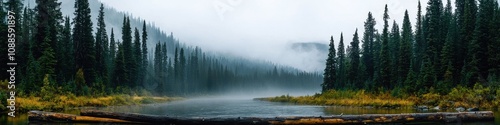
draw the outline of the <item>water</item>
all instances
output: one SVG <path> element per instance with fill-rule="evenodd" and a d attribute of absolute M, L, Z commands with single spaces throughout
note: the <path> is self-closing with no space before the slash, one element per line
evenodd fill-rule
<path fill-rule="evenodd" d="M 191 99 L 159 104 L 153 104 L 137 106 L 116 106 L 112 107 L 90 108 L 100 110 L 118 112 L 124 112 L 157 115 L 163 115 L 175 117 L 205 118 L 226 117 L 269 117 L 292 116 L 322 116 L 344 114 L 376 114 L 399 113 L 408 113 L 419 112 L 412 109 L 375 109 L 355 107 L 324 106 L 306 105 L 298 105 L 287 103 L 270 102 L 253 100 L 249 98 L 244 99 L 234 98 L 200 98 L 198 99 Z M 22 114 L 15 118 L 8 118 L 5 116 L 0 116 L 0 124 L 4 125 L 13 124 L 27 124 L 27 114 Z M 489 125 L 500 124 L 500 114 L 495 112 L 495 122 L 468 123 L 465 125 Z M 78 114 L 78 110 L 71 110 L 64 113 Z"/>

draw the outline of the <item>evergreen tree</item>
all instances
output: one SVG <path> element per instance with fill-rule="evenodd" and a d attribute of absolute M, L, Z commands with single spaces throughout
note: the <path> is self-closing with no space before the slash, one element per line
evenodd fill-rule
<path fill-rule="evenodd" d="M 60 10 L 60 3 L 55 0 L 50 0 L 42 1 L 36 0 L 38 5 L 34 8 L 37 10 L 37 14 L 36 18 L 37 22 L 36 24 L 35 41 L 32 50 L 34 57 L 40 65 L 40 76 L 34 79 L 43 79 L 44 76 L 47 75 L 51 78 L 54 78 L 56 71 L 57 60 L 54 55 L 56 54 L 55 49 L 57 49 L 57 43 L 59 43 L 59 39 L 58 35 L 59 35 L 62 22 L 62 14 Z"/>
<path fill-rule="evenodd" d="M 110 82 L 108 85 L 110 86 L 108 87 L 116 87 L 116 84 L 114 80 L 115 76 L 114 77 L 115 67 L 115 60 L 117 57 L 117 43 L 115 41 L 113 28 L 112 27 L 110 37 L 109 52 L 109 56 L 108 71 L 108 75 Z"/>
<path fill-rule="evenodd" d="M 96 69 L 97 77 L 101 78 L 103 83 L 107 84 L 108 82 L 108 60 L 108 38 L 106 30 L 106 25 L 104 21 L 104 9 L 103 4 L 101 4 L 98 17 L 97 20 L 97 24 L 96 41 L 95 45 L 96 53 L 95 58 L 96 56 Z"/>
<path fill-rule="evenodd" d="M 462 60 L 457 60 L 456 55 L 459 52 L 456 52 L 457 48 L 461 45 L 457 45 L 458 37 L 458 31 L 457 22 L 455 16 L 451 12 L 451 5 L 447 4 L 447 6 L 445 10 L 445 15 L 447 15 L 451 14 L 451 18 L 449 23 L 448 26 L 448 31 L 447 31 L 445 43 L 441 53 L 441 64 L 443 64 L 442 70 L 445 71 L 440 74 L 437 74 L 442 76 L 443 80 L 442 85 L 444 86 L 439 88 L 445 88 L 449 89 L 452 85 L 455 86 L 453 83 L 455 83 L 459 82 L 458 80 L 454 79 L 460 77 L 456 74 L 460 74 L 459 73 L 457 69 L 459 69 L 462 67 L 454 67 L 456 66 L 456 62 Z M 449 3 L 451 2 L 448 0 Z"/>
<path fill-rule="evenodd" d="M 368 17 L 365 22 L 364 25 L 365 30 L 363 36 L 363 40 L 362 57 L 362 62 L 364 69 L 365 73 L 363 73 L 362 77 L 365 76 L 367 76 L 361 80 L 365 81 L 373 79 L 374 71 L 374 57 L 373 46 L 375 38 L 375 31 L 376 31 L 374 27 L 375 27 L 376 23 L 375 19 L 373 17 L 371 12 L 369 12 L 368 15 Z"/>
<path fill-rule="evenodd" d="M 146 28 L 146 24 L 144 20 L 143 22 L 142 37 L 142 67 L 144 71 L 143 72 L 143 73 L 147 73 L 148 67 L 148 55 L 147 42 L 148 36 Z"/>
<path fill-rule="evenodd" d="M 390 75 L 391 69 L 390 63 L 389 43 L 389 33 L 388 29 L 389 25 L 388 24 L 388 20 L 389 18 L 387 5 L 385 6 L 384 19 L 384 27 L 382 37 L 382 42 L 380 51 L 379 62 L 379 72 L 378 84 L 384 88 L 382 89 L 391 89 L 391 79 Z"/>
<path fill-rule="evenodd" d="M 345 49 L 343 41 L 343 33 L 341 33 L 339 45 L 337 51 L 338 51 L 337 53 L 338 71 L 337 75 L 338 79 L 336 88 L 345 88 L 347 82 L 346 79 L 346 66 L 345 53 Z"/>
<path fill-rule="evenodd" d="M 489 44 L 488 49 L 489 60 L 488 62 L 490 65 L 490 76 L 500 76 L 500 46 L 500 33 L 499 35 L 500 29 L 500 8 L 498 3 L 494 2 L 495 13 L 494 16 L 493 21 L 491 21 L 491 26 L 490 33 L 488 34 L 492 35 L 491 38 L 491 44 Z"/>
<path fill-rule="evenodd" d="M 465 61 L 457 61 L 459 62 L 456 67 L 462 67 L 461 76 L 462 74 L 462 79 L 461 83 L 470 86 L 476 82 L 473 79 L 477 78 L 477 73 L 472 72 L 476 70 L 476 67 L 470 67 L 476 64 L 469 64 L 474 62 L 476 62 L 472 60 L 474 55 L 472 55 L 470 48 L 472 41 L 475 28 L 477 9 L 476 0 L 458 0 L 456 4 L 457 8 L 456 12 L 457 14 L 457 20 L 459 31 L 459 37 L 457 45 L 459 45 L 457 48 L 457 55 L 461 55 L 456 57 L 457 60 L 463 60 Z M 463 62 L 465 63 L 459 63 Z"/>
<path fill-rule="evenodd" d="M 76 0 L 75 3 L 75 13 L 74 11 L 75 16 L 73 20 L 74 27 L 73 30 L 73 39 L 75 54 L 75 59 L 76 69 L 83 69 L 83 74 L 85 74 L 85 81 L 88 86 L 93 86 L 92 84 L 95 80 L 95 69 L 96 61 L 95 52 L 96 54 L 94 43 L 94 38 L 92 34 L 92 24 L 89 5 L 88 0 Z"/>
<path fill-rule="evenodd" d="M 401 39 L 399 27 L 399 26 L 394 19 L 392 29 L 390 35 L 389 45 L 390 61 L 390 66 L 391 64 L 393 68 L 392 68 L 390 76 L 391 77 L 390 82 L 392 86 L 398 85 L 398 79 L 399 75 L 398 70 L 399 62 L 398 58 L 400 53 L 399 50 L 399 49 L 401 45 Z"/>
<path fill-rule="evenodd" d="M 113 79 L 114 83 L 111 83 L 117 87 L 125 87 L 119 85 L 128 82 L 130 78 L 127 73 L 129 69 L 126 66 L 125 59 L 126 61 L 124 50 L 124 48 L 122 44 L 118 42 L 118 49 L 116 53 L 117 54 L 116 57 L 114 64 L 115 66 L 114 71 L 114 75 Z"/>
<path fill-rule="evenodd" d="M 350 49 L 349 54 L 350 60 L 350 64 L 348 72 L 348 79 L 349 83 L 353 84 L 354 87 L 360 89 L 362 86 L 359 79 L 359 74 L 361 71 L 359 70 L 360 64 L 360 54 L 359 43 L 358 30 L 356 29 L 355 33 L 354 33 L 352 42 L 350 44 Z"/>
<path fill-rule="evenodd" d="M 123 43 L 122 41 L 123 54 L 127 56 L 129 58 L 125 58 L 124 63 L 125 61 L 125 66 L 127 69 L 124 73 L 128 78 L 129 79 L 124 79 L 124 82 L 121 83 L 128 87 L 132 87 L 133 82 L 135 82 L 136 78 L 134 72 L 136 72 L 135 65 L 136 67 L 135 62 L 136 60 L 134 54 L 132 42 L 132 33 L 130 25 L 129 19 L 130 18 L 125 16 L 124 18 L 122 30 L 122 37 Z"/>
<path fill-rule="evenodd" d="M 408 13 L 406 9 L 403 22 L 402 35 L 401 43 L 399 47 L 399 54 L 397 57 L 398 62 L 397 67 L 397 85 L 403 85 L 402 83 L 405 81 L 410 69 L 412 53 L 411 48 L 412 48 L 413 38 L 412 28 Z"/>
<path fill-rule="evenodd" d="M 140 35 L 138 30 L 139 29 L 135 28 L 134 33 L 134 44 L 133 48 L 135 59 L 136 59 L 134 63 L 136 71 L 137 72 L 133 74 L 136 74 L 136 80 L 132 82 L 134 82 L 133 87 L 137 87 L 140 84 L 142 84 L 142 82 L 144 74 L 142 71 L 144 71 L 141 64 L 142 64 L 142 53 L 141 48 L 142 48 L 140 39 Z"/>
<path fill-rule="evenodd" d="M 329 52 L 328 57 L 326 61 L 326 68 L 325 68 L 323 76 L 322 91 L 325 92 L 329 90 L 334 89 L 334 85 L 337 78 L 336 73 L 336 56 L 335 58 L 336 52 L 334 44 L 333 36 L 331 36 L 329 47 Z M 209 70 L 210 72 L 210 67 Z"/>
<path fill-rule="evenodd" d="M 60 69 L 58 72 L 58 77 L 57 82 L 62 83 L 69 82 L 70 79 L 71 81 L 74 75 L 75 69 L 73 69 L 75 65 L 73 54 L 74 54 L 73 47 L 73 43 L 71 33 L 71 28 L 70 19 L 68 15 L 65 19 L 64 27 L 61 33 L 62 37 L 58 45 L 60 45 L 59 50 L 56 54 L 60 59 L 58 62 L 58 69 Z"/>
<path fill-rule="evenodd" d="M 422 60 L 423 54 L 425 50 L 425 39 L 423 33 L 423 26 L 422 28 L 423 23 L 421 5 L 420 0 L 419 0 L 418 5 L 418 10 L 416 28 L 415 35 L 415 39 L 413 55 L 412 67 L 415 72 L 415 75 L 418 75 L 419 70 L 420 71 L 422 63 Z"/>
<path fill-rule="evenodd" d="M 186 59 L 184 53 L 184 49 L 182 48 L 180 49 L 179 60 L 179 80 L 180 80 L 178 84 L 182 85 L 183 87 L 182 86 L 183 90 L 184 95 L 186 91 L 188 86 L 187 85 L 185 82 L 186 80 Z"/>

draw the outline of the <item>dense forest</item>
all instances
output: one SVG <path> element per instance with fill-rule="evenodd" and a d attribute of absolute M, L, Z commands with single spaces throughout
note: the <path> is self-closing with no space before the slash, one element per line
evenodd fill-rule
<path fill-rule="evenodd" d="M 426 8 L 426 13 L 422 15 L 422 7 L 419 0 L 417 18 L 413 27 L 406 10 L 401 29 L 396 20 L 391 24 L 393 28 L 389 29 L 390 17 L 388 13 L 389 9 L 386 4 L 383 19 L 383 29 L 381 33 L 375 28 L 376 22 L 370 11 L 364 25 L 364 31 L 361 40 L 356 30 L 352 41 L 344 51 L 344 41 L 341 33 L 339 46 L 335 48 L 333 35 L 331 38 L 322 87 L 323 91 L 334 89 L 341 90 L 357 90 L 362 89 L 375 92 L 380 91 L 392 91 L 393 95 L 409 94 L 418 95 L 430 92 L 445 94 L 455 87 L 460 86 L 470 88 L 477 84 L 496 88 L 500 87 L 500 9 L 497 0 L 456 0 L 454 11 L 450 0 L 444 6 L 442 0 L 429 0 Z"/>
<path fill-rule="evenodd" d="M 15 28 L 16 52 L 15 59 L 18 64 L 16 68 L 17 77 L 16 88 L 17 95 L 26 96 L 45 96 L 48 90 L 60 94 L 70 93 L 80 96 L 96 96 L 114 94 L 152 93 L 156 95 L 190 96 L 216 94 L 232 89 L 240 90 L 274 88 L 297 89 L 315 89 L 321 82 L 321 74 L 301 71 L 287 66 L 283 66 L 263 61 L 253 61 L 242 58 L 226 56 L 209 52 L 205 52 L 199 47 L 193 47 L 182 44 L 170 32 L 170 36 L 145 21 L 134 18 L 127 14 L 116 12 L 111 9 L 106 9 L 101 3 L 99 8 L 97 17 L 93 16 L 90 8 L 98 1 L 80 0 L 74 0 L 74 11 L 72 16 L 64 15 L 61 11 L 61 3 L 56 0 L 37 0 L 34 9 L 27 5 L 23 5 L 21 0 L 2 0 L 0 6 L 0 17 L 6 17 L 7 12 L 11 11 L 15 13 Z M 3 18 L 0 22 L 0 34 L 5 34 L 9 33 L 7 18 Z M 0 63 L 5 64 L 9 61 L 6 54 L 2 54 Z M 0 76 L 0 80 L 8 80 L 9 74 L 4 71 Z M 7 42 L 3 42 L 0 46 L 1 51 L 7 52 Z M 8 40 L 7 35 L 0 35 L 1 42 Z M 113 20 L 106 20 L 107 13 L 112 16 Z M 6 71 L 7 66 L 1 66 L 1 70 Z"/>

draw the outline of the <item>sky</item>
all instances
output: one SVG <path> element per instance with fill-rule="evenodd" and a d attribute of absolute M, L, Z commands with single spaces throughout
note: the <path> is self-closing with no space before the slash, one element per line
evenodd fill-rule
<path fill-rule="evenodd" d="M 341 34 L 344 33 L 344 44 L 348 46 L 357 27 L 362 39 L 363 28 L 368 12 L 372 12 L 377 22 L 376 28 L 381 32 L 383 23 L 382 18 L 385 4 L 388 4 L 391 27 L 394 19 L 401 27 L 405 10 L 409 10 L 410 20 L 414 28 L 417 11 L 417 0 L 411 0 L 140 0 L 100 0 L 107 6 L 113 7 L 120 11 L 124 11 L 156 25 L 166 32 L 172 32 L 182 42 L 195 46 L 200 46 L 205 50 L 249 58 L 269 61 L 279 64 L 293 67 L 307 71 L 323 71 L 326 53 L 295 51 L 290 50 L 290 44 L 313 42 L 328 44 L 332 34 L 337 47 Z M 423 13 L 427 4 L 427 0 L 421 0 Z"/>

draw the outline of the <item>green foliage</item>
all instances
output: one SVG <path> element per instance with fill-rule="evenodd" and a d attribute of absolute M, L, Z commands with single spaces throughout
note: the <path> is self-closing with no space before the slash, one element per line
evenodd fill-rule
<path fill-rule="evenodd" d="M 75 76 L 75 82 L 77 89 L 73 91 L 75 92 L 73 93 L 77 93 L 77 95 L 84 95 L 84 92 L 80 91 L 80 90 L 84 89 L 82 88 L 87 86 L 85 81 L 85 77 L 84 74 L 83 69 L 80 68 L 80 70 L 79 68 Z"/>
<path fill-rule="evenodd" d="M 50 76 L 49 74 L 46 74 L 43 80 L 43 86 L 41 87 L 40 96 L 42 97 L 41 100 L 46 101 L 48 101 L 54 99 L 56 91 L 56 90 L 51 83 Z"/>
<path fill-rule="evenodd" d="M 85 81 L 90 87 L 94 83 L 96 76 L 95 68 L 96 64 L 96 53 L 95 40 L 92 34 L 93 29 L 92 29 L 91 12 L 89 5 L 88 0 L 75 0 L 75 9 L 73 21 L 73 31 L 72 36 L 74 45 L 75 57 L 75 61 L 76 69 L 82 69 L 85 74 Z"/>
<path fill-rule="evenodd" d="M 324 92 L 330 90 L 334 88 L 334 84 L 336 81 L 337 80 L 336 75 L 336 67 L 337 63 L 335 55 L 336 55 L 336 53 L 334 43 L 333 36 L 331 36 L 329 47 L 329 52 L 328 57 L 326 61 L 326 67 L 324 71 L 323 77 L 322 90 Z"/>

